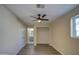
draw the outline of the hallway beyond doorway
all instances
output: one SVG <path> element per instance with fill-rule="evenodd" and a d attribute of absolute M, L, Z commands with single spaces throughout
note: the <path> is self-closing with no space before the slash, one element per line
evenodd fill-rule
<path fill-rule="evenodd" d="M 20 55 L 62 55 L 60 53 L 53 48 L 47 44 L 39 44 L 36 46 L 34 46 L 30 44 L 31 45 L 27 45 L 17 54 Z"/>

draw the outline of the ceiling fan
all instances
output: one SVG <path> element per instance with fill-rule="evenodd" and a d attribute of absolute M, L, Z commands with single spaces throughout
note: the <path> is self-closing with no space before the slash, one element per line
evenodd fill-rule
<path fill-rule="evenodd" d="M 42 14 L 37 14 L 37 17 L 31 16 L 32 17 L 36 19 L 37 20 L 32 20 L 35 21 L 40 22 L 44 21 L 48 21 L 48 19 L 44 18 L 46 15 L 47 14 L 40 15 Z"/>

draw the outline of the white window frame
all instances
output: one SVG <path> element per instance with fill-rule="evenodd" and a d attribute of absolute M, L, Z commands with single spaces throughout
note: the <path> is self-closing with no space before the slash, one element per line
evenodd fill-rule
<path fill-rule="evenodd" d="M 76 26 L 75 19 L 78 18 L 79 18 L 79 15 L 77 15 L 71 18 L 71 24 L 70 22 L 71 26 L 71 37 L 74 38 L 79 38 L 79 36 L 76 36 Z"/>

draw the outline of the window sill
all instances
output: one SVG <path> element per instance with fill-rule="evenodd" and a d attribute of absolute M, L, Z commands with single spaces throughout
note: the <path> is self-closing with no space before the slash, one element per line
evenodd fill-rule
<path fill-rule="evenodd" d="M 72 36 L 74 37 L 70 37 L 73 38 L 79 38 L 79 36 Z"/>

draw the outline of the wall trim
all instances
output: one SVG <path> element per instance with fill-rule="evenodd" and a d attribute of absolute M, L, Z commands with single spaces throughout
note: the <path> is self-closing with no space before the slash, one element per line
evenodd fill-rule
<path fill-rule="evenodd" d="M 27 44 L 24 45 L 24 46 L 20 48 L 16 54 L 17 55 L 19 55 L 19 53 Z"/>
<path fill-rule="evenodd" d="M 36 43 L 39 44 L 50 44 L 48 43 Z"/>
<path fill-rule="evenodd" d="M 49 45 L 59 52 L 61 55 L 65 55 L 53 45 L 49 44 Z"/>

